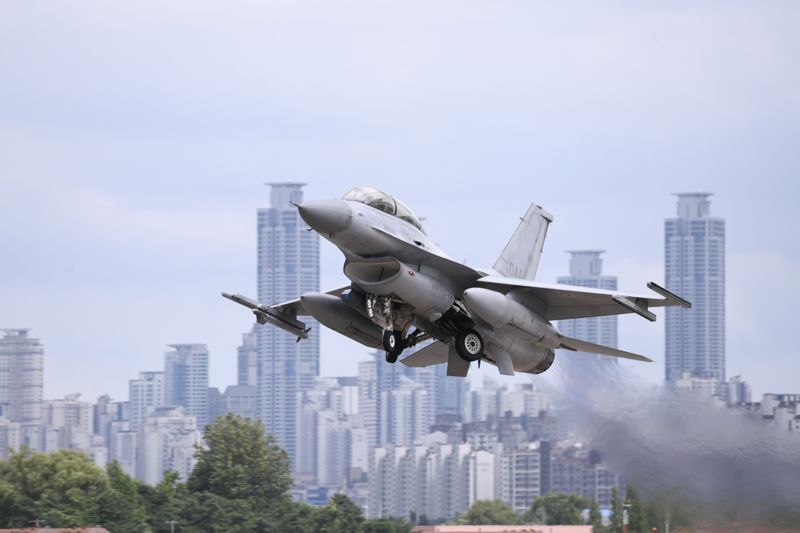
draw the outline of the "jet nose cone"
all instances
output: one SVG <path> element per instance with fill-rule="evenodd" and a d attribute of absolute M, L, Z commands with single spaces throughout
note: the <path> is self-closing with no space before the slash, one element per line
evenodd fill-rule
<path fill-rule="evenodd" d="M 352 211 L 349 205 L 345 201 L 339 200 L 319 200 L 304 202 L 298 206 L 298 210 L 301 217 L 308 225 L 319 233 L 328 234 L 333 234 L 346 230 L 350 226 L 352 218 Z"/>

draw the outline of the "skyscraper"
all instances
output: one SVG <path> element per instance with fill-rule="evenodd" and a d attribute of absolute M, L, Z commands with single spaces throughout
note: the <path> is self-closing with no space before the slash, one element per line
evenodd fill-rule
<path fill-rule="evenodd" d="M 4 337 L 0 341 L 0 415 L 12 422 L 27 424 L 40 423 L 43 394 L 43 384 L 44 350 L 38 339 L 30 338 L 27 329 L 6 329 Z"/>
<path fill-rule="evenodd" d="M 570 256 L 570 275 L 557 277 L 557 283 L 584 287 L 612 290 L 617 290 L 617 276 L 602 275 L 602 250 L 578 250 L 568 252 Z M 616 348 L 618 343 L 616 316 L 604 316 L 558 321 L 558 328 L 564 335 L 599 344 Z M 617 359 L 601 356 L 595 357 L 606 362 L 615 362 Z"/>
<path fill-rule="evenodd" d="M 678 193 L 677 217 L 665 220 L 665 287 L 691 302 L 692 309 L 673 307 L 666 308 L 665 363 L 665 380 L 674 383 L 687 373 L 696 378 L 712 379 L 722 383 L 725 378 L 725 219 L 710 216 L 710 193 L 706 192 Z"/>
<path fill-rule="evenodd" d="M 291 300 L 306 292 L 319 292 L 319 236 L 314 232 L 307 231 L 294 205 L 303 202 L 302 183 L 271 183 L 271 207 L 257 210 L 258 257 L 257 261 L 258 296 L 260 303 L 269 304 Z M 312 330 L 310 337 L 298 343 L 293 335 L 274 327 L 257 327 L 258 369 L 257 383 L 259 400 L 258 407 L 259 417 L 265 424 L 268 432 L 275 434 L 279 444 L 286 450 L 295 466 L 298 434 L 299 393 L 312 388 L 319 371 L 319 325 L 313 320 L 304 320 Z"/>
<path fill-rule="evenodd" d="M 209 359 L 208 349 L 205 344 L 175 344 L 169 346 L 174 349 L 165 354 L 165 378 L 164 389 L 165 405 L 183 407 L 184 415 L 196 417 L 197 427 L 202 431 L 208 422 L 209 414 L 209 375 L 208 371 Z"/>

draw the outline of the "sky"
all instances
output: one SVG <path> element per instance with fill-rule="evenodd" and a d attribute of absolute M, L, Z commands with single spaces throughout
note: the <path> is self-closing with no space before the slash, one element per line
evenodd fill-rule
<path fill-rule="evenodd" d="M 222 290 L 255 295 L 256 209 L 269 205 L 267 181 L 307 181 L 306 199 L 337 197 L 354 185 L 372 184 L 395 194 L 424 218 L 427 233 L 452 256 L 475 266 L 491 266 L 531 201 L 554 214 L 538 277 L 549 282 L 568 271 L 567 249 L 606 249 L 604 272 L 619 276 L 620 289 L 640 292 L 648 280 L 663 281 L 663 220 L 675 214 L 674 192 L 712 190 L 712 214 L 727 219 L 727 369 L 750 382 L 755 393 L 800 392 L 795 303 L 800 297 L 800 243 L 797 202 L 800 191 L 800 6 L 795 2 L 694 1 L 290 2 L 33 2 L 12 0 L 0 3 L 0 328 L 26 328 L 45 345 L 45 398 L 80 392 L 89 400 L 105 393 L 125 400 L 129 381 L 143 371 L 161 369 L 168 343 L 207 342 L 211 355 L 211 385 L 223 388 L 236 380 L 236 350 L 253 317 L 219 295 Z M 632 367 L 643 382 L 659 382 L 663 375 L 663 323 L 627 316 L 619 320 L 621 348 L 650 355 L 656 362 Z M 323 330 L 321 368 L 326 376 L 354 374 L 368 349 Z M 334 287 L 344 282 L 340 252 L 323 241 L 321 286 Z M 474 375 L 496 375 L 496 369 L 487 365 Z"/>

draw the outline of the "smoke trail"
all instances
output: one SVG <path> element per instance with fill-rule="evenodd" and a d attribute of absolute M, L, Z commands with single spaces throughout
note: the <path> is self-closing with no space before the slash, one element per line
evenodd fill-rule
<path fill-rule="evenodd" d="M 644 492 L 654 494 L 675 493 L 703 500 L 728 509 L 734 508 L 740 516 L 763 516 L 775 507 L 800 508 L 800 440 L 761 421 L 713 404 L 699 395 L 641 384 L 634 372 L 615 364 L 601 364 L 583 354 L 561 354 L 560 369 L 552 383 L 561 413 L 571 429 L 601 452 L 607 464 Z"/>

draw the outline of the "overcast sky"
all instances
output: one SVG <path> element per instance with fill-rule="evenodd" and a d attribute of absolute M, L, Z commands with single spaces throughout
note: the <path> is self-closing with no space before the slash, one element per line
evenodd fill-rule
<path fill-rule="evenodd" d="M 797 203 L 800 190 L 800 5 L 796 2 L 683 1 L 591 2 L 490 1 L 480 2 L 54 2 L 5 1 L 0 4 L 0 327 L 28 327 L 46 346 L 45 396 L 51 398 L 78 391 L 91 400 L 104 392 L 127 399 L 127 382 L 142 370 L 161 369 L 167 343 L 204 342 L 211 349 L 211 385 L 223 387 L 236 381 L 236 348 L 253 317 L 218 294 L 223 290 L 255 294 L 256 209 L 268 205 L 267 181 L 304 180 L 307 198 L 335 197 L 353 185 L 372 184 L 394 193 L 424 218 L 427 232 L 453 257 L 479 267 L 491 265 L 532 200 L 555 214 L 538 277 L 548 282 L 567 272 L 567 249 L 605 248 L 605 273 L 619 275 L 621 289 L 640 291 L 648 280 L 663 281 L 663 219 L 675 215 L 674 191 L 712 190 L 712 213 L 727 220 L 727 358 L 729 375 L 741 373 L 757 392 L 800 392 L 796 305 L 800 295 L 800 228 Z M 646 380 L 663 379 L 663 324 L 625 316 L 620 319 L 620 347 L 652 356 L 657 362 L 635 367 Z M 367 349 L 325 330 L 322 335 L 322 375 L 354 374 Z M 322 247 L 322 286 L 333 287 L 344 281 L 339 252 L 326 241 Z M 497 375 L 492 366 L 477 374 Z"/>

